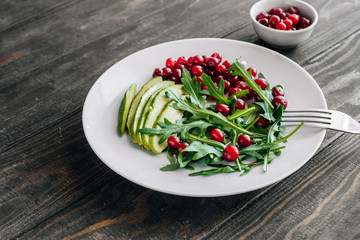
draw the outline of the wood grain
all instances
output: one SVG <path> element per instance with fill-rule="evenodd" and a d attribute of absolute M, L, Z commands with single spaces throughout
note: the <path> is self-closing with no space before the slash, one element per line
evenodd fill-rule
<path fill-rule="evenodd" d="M 256 1 L 192 1 L 188 0 L 170 1 L 111 0 L 45 1 L 5 1 L 0 2 L 0 145 L 0 239 L 340 239 L 356 239 L 360 237 L 359 175 L 359 136 L 329 131 L 317 154 L 301 169 L 283 181 L 263 189 L 230 197 L 214 198 L 191 198 L 168 195 L 143 188 L 128 181 L 113 172 L 99 160 L 89 146 L 84 136 L 81 121 L 82 104 L 90 87 L 103 72 L 116 62 L 134 52 L 155 44 L 172 40 L 197 37 L 216 37 L 240 40 L 266 46 L 255 34 L 248 15 L 249 8 Z M 330 108 L 345 112 L 360 120 L 359 58 L 360 44 L 359 24 L 354 24 L 354 19 L 359 20 L 360 10 L 356 1 L 334 1 L 317 0 L 310 3 L 318 10 L 320 17 L 316 30 L 307 42 L 292 50 L 275 50 L 297 62 L 314 77 L 324 93 Z"/>

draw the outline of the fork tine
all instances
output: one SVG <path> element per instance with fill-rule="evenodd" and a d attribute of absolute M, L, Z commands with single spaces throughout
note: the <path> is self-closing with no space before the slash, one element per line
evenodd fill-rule
<path fill-rule="evenodd" d="M 285 125 L 293 125 L 298 124 L 302 122 L 308 123 L 319 124 L 331 125 L 331 119 L 332 113 L 328 111 L 324 110 L 310 109 L 312 110 L 304 110 L 290 111 L 286 111 L 284 112 L 282 122 L 287 124 Z M 321 127 L 329 127 L 327 126 L 320 126 Z M 318 127 L 320 125 L 314 125 Z"/>

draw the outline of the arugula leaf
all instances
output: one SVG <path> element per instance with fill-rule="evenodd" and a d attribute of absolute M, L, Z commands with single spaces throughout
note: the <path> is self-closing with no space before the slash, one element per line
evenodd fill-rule
<path fill-rule="evenodd" d="M 195 76 L 192 80 L 190 73 L 186 68 L 183 68 L 182 72 L 182 76 L 181 80 L 183 84 L 182 88 L 185 92 L 189 94 L 190 102 L 197 107 L 200 108 L 204 109 L 205 107 L 205 99 L 206 97 L 201 95 L 201 84 L 197 82 Z"/>
<path fill-rule="evenodd" d="M 207 89 L 210 95 L 217 99 L 218 99 L 219 102 L 224 104 L 229 105 L 231 101 L 224 95 L 224 82 L 222 79 L 219 83 L 218 87 L 215 86 L 211 78 L 211 77 L 204 73 L 201 76 L 202 81 L 203 79 L 203 84 L 204 84 L 209 88 Z"/>
<path fill-rule="evenodd" d="M 228 120 L 233 120 L 240 117 L 246 116 L 248 115 L 256 109 L 255 107 L 250 107 L 245 109 L 239 110 L 238 110 L 230 116 L 226 118 L 230 119 Z"/>
<path fill-rule="evenodd" d="M 264 94 L 262 89 L 258 86 L 252 78 L 251 74 L 250 73 L 246 71 L 245 66 L 242 62 L 241 64 L 237 59 L 233 64 L 229 69 L 229 70 L 233 70 L 233 74 L 236 75 L 238 75 L 244 78 L 247 83 L 260 97 L 262 99 L 273 109 L 274 108 L 272 104 L 265 94 Z"/>
<path fill-rule="evenodd" d="M 201 171 L 189 174 L 189 176 L 201 176 L 201 175 L 205 176 L 209 176 L 214 175 L 220 173 L 229 173 L 236 172 L 237 170 L 230 166 L 226 166 L 224 167 L 218 168 L 206 170 Z"/>
<path fill-rule="evenodd" d="M 173 171 L 180 168 L 180 164 L 178 163 L 173 163 L 169 164 L 159 169 L 162 171 Z"/>
<path fill-rule="evenodd" d="M 211 139 L 203 138 L 190 134 L 188 134 L 188 138 L 191 140 L 194 140 L 199 141 L 212 146 L 217 147 L 223 150 L 226 146 L 224 144 L 217 141 Z"/>
<path fill-rule="evenodd" d="M 201 132 L 202 131 L 206 131 L 206 130 L 209 126 L 213 126 L 210 123 L 202 121 L 186 122 L 188 123 L 182 122 L 173 124 L 166 119 L 164 119 L 164 123 L 162 122 L 158 122 L 158 125 L 162 128 L 142 128 L 137 131 L 143 134 L 162 135 L 162 136 L 159 141 L 160 144 L 164 142 L 168 137 L 174 134 L 180 134 L 180 139 L 185 139 L 189 131 L 194 128 L 199 128 Z"/>

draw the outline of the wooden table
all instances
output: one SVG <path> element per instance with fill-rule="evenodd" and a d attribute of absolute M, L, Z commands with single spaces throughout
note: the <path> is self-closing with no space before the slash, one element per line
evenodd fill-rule
<path fill-rule="evenodd" d="M 251 192 L 228 197 L 208 198 L 195 198 L 174 196 L 146 189 L 127 180 L 112 171 L 95 155 L 85 138 L 82 127 L 82 108 L 87 92 L 100 75 L 113 64 L 132 53 L 152 45 L 178 39 L 204 37 L 213 37 L 239 40 L 266 46 L 255 34 L 249 16 L 249 10 L 254 1 L 217 0 L 207 1 L 156 1 L 74 0 L 18 1 L 2 0 L 0 4 L 0 178 L 0 239 L 360 239 L 360 136 L 327 130 L 326 138 L 313 158 L 298 171 L 277 184 Z M 344 111 L 360 121 L 360 57 L 360 9 L 358 1 L 318 0 L 310 2 L 318 11 L 320 18 L 312 37 L 305 43 L 294 49 L 277 51 L 298 63 L 312 75 L 322 89 L 330 109 Z"/>

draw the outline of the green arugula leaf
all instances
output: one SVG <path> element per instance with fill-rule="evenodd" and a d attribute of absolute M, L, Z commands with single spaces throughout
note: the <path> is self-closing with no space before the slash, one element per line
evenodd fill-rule
<path fill-rule="evenodd" d="M 188 175 L 190 176 L 210 176 L 221 173 L 230 173 L 238 171 L 230 166 L 226 166 L 224 167 L 218 168 L 206 170 L 201 171 L 197 172 L 195 172 Z"/>
<path fill-rule="evenodd" d="M 258 86 L 252 78 L 251 74 L 251 70 L 249 70 L 249 72 L 246 71 L 245 66 L 242 62 L 241 64 L 237 59 L 228 70 L 233 70 L 233 75 L 238 75 L 244 78 L 246 82 L 260 97 L 262 99 L 268 104 L 269 104 L 270 108 L 274 108 L 271 102 L 264 93 L 262 89 Z"/>
<path fill-rule="evenodd" d="M 159 169 L 162 171 L 173 171 L 180 168 L 180 164 L 178 163 L 173 163 L 169 164 Z"/>
<path fill-rule="evenodd" d="M 204 109 L 205 107 L 205 99 L 206 97 L 201 95 L 201 84 L 197 82 L 195 76 L 192 80 L 190 73 L 186 68 L 183 68 L 181 82 L 182 80 L 183 85 L 182 89 L 188 94 L 189 94 L 190 102 L 196 107 Z"/>
<path fill-rule="evenodd" d="M 204 73 L 201 76 L 202 81 L 203 79 L 203 84 L 207 86 L 208 87 L 207 92 L 208 90 L 209 94 L 215 98 L 221 103 L 228 105 L 232 102 L 225 96 L 224 91 L 224 82 L 222 79 L 219 83 L 218 87 L 215 86 L 211 78 L 211 77 Z"/>
<path fill-rule="evenodd" d="M 158 122 L 158 125 L 162 128 L 142 128 L 137 131 L 143 134 L 162 135 L 162 136 L 159 141 L 160 144 L 166 140 L 170 136 L 174 134 L 180 134 L 180 138 L 182 139 L 186 139 L 186 137 L 189 131 L 194 128 L 199 128 L 201 132 L 202 131 L 206 131 L 206 130 L 209 126 L 213 125 L 207 122 L 201 121 L 177 123 L 174 124 L 170 122 L 166 119 L 164 119 L 164 123 L 162 122 Z"/>

